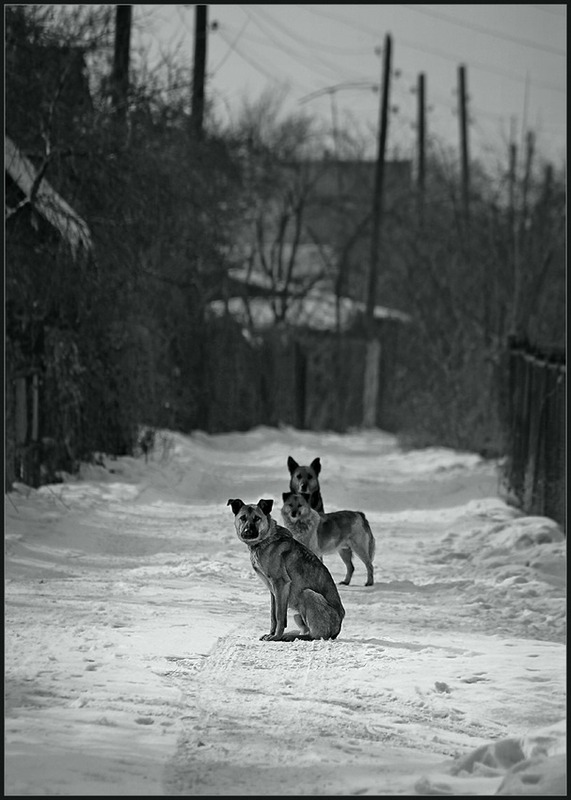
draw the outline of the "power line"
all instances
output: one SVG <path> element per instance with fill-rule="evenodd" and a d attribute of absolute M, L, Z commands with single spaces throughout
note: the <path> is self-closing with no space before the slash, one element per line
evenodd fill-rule
<path fill-rule="evenodd" d="M 262 76 L 272 83 L 291 86 L 295 85 L 299 91 L 305 90 L 307 88 L 297 81 L 293 81 L 290 75 L 285 79 L 275 74 L 270 73 L 250 56 L 243 52 L 239 46 L 236 39 L 232 41 L 227 37 L 222 28 L 218 26 L 217 31 L 226 44 L 241 58 L 258 72 Z"/>
<path fill-rule="evenodd" d="M 492 67 L 488 64 L 468 59 L 464 56 L 453 55 L 442 50 L 399 38 L 398 40 L 399 46 L 427 53 L 451 61 L 456 64 L 461 62 L 472 68 L 494 74 L 501 75 L 519 83 L 525 83 L 525 78 L 508 71 Z M 351 21 L 343 19 L 337 15 L 321 11 L 317 11 L 301 6 L 297 6 L 310 11 L 314 15 L 334 20 L 360 33 L 366 33 L 376 39 L 378 35 L 369 28 L 367 29 Z M 566 89 L 543 81 L 534 80 L 535 86 L 564 94 L 568 93 Z"/>
<path fill-rule="evenodd" d="M 330 63 L 319 57 L 307 58 L 306 51 L 293 50 L 278 39 L 273 34 L 263 22 L 256 18 L 256 14 L 259 14 L 260 10 L 257 6 L 247 8 L 240 6 L 242 10 L 267 37 L 283 52 L 292 58 L 297 62 L 304 61 L 312 71 L 321 67 L 326 69 L 328 73 L 327 78 L 331 76 L 339 77 L 339 65 Z M 250 11 L 256 11 L 253 18 Z M 325 73 L 320 69 L 321 74 L 325 77 Z"/>
<path fill-rule="evenodd" d="M 561 17 L 566 17 L 566 11 L 561 11 L 557 9 L 547 7 L 547 5 L 531 4 L 531 6 L 543 12 L 549 13 Z"/>
<path fill-rule="evenodd" d="M 327 87 L 322 88 L 305 95 L 297 100 L 301 104 L 310 101 L 321 95 L 328 94 L 333 94 L 340 90 L 363 89 L 370 89 L 373 91 L 378 91 L 378 84 L 375 84 L 370 81 L 355 81 L 353 82 L 346 82 Z"/>
<path fill-rule="evenodd" d="M 247 56 L 238 48 L 236 39 L 232 42 L 228 40 L 223 31 L 219 27 L 218 31 L 221 37 L 226 43 L 230 47 L 246 62 L 267 79 L 273 82 L 279 82 L 278 78 L 268 72 L 261 66 L 248 56 Z"/>
<path fill-rule="evenodd" d="M 248 17 L 242 27 L 233 41 L 229 46 L 227 52 L 212 71 L 211 75 L 215 75 L 216 73 L 226 61 L 231 54 L 235 50 L 238 43 L 245 31 L 245 30 L 250 23 L 250 19 Z M 220 27 L 221 26 L 217 25 L 215 30 L 219 31 Z"/>
<path fill-rule="evenodd" d="M 274 37 L 271 31 L 270 32 L 265 24 L 252 17 L 250 8 L 248 9 L 241 5 L 240 7 L 242 10 L 265 35 L 270 38 L 273 43 L 286 54 L 296 58 L 297 54 Z"/>
<path fill-rule="evenodd" d="M 352 108 L 363 106 L 365 99 L 363 89 L 375 82 L 361 74 L 352 78 L 351 71 L 343 69 L 341 59 L 334 65 L 319 57 L 306 39 L 299 39 L 293 35 L 292 28 L 288 28 L 258 7 L 240 6 L 245 21 L 241 28 L 219 24 L 216 30 L 229 48 L 216 68 L 217 72 L 233 52 L 266 80 L 273 83 L 294 85 L 301 102 L 322 95 L 329 95 L 344 88 L 352 93 L 363 95 L 353 102 Z M 485 64 L 475 63 L 436 49 L 411 42 L 403 42 L 401 46 L 423 50 L 456 63 L 463 62 L 467 67 L 500 75 L 519 83 L 524 80 L 513 72 L 495 69 Z M 328 17 L 352 29 L 378 40 L 378 32 L 371 26 L 364 28 L 355 20 L 344 20 L 334 13 L 326 12 L 323 6 L 315 10 L 302 6 L 303 10 L 319 17 Z M 440 119 L 446 110 L 453 114 L 457 113 L 452 101 L 433 89 L 430 93 L 430 104 L 436 106 L 436 118 Z M 299 66 L 307 64 L 313 73 L 314 80 L 308 81 L 291 80 L 294 75 L 285 58 L 294 60 Z M 472 115 L 491 122 L 495 119 L 501 121 L 504 117 L 501 113 L 488 112 L 472 106 Z M 269 59 L 262 55 L 261 46 L 278 49 L 285 57 Z M 407 98 L 403 96 L 399 103 L 403 125 L 407 121 Z M 326 79 L 329 86 L 311 91 L 311 84 L 319 83 L 319 75 Z M 565 90 L 551 84 L 534 81 L 534 85 L 560 92 Z M 252 25 L 245 35 L 248 22 L 253 22 L 258 31 L 252 31 Z M 294 39 L 298 43 L 297 47 L 284 40 Z M 281 78 L 274 72 L 286 76 Z M 398 81 L 393 88 L 398 89 Z"/>
<path fill-rule="evenodd" d="M 255 12 L 263 17 L 276 28 L 297 43 L 304 43 L 313 49 L 317 48 L 335 55 L 341 54 L 349 56 L 360 55 L 365 52 L 363 48 L 351 48 L 339 47 L 328 44 L 324 44 L 311 39 L 308 39 L 300 35 L 299 32 L 293 31 L 278 20 L 272 17 L 270 13 L 263 6 L 255 5 Z"/>
<path fill-rule="evenodd" d="M 465 22 L 444 13 L 429 10 L 425 7 L 421 8 L 406 4 L 402 4 L 405 8 L 429 16 L 447 21 L 458 26 L 490 36 L 515 43 L 520 45 L 537 49 L 542 51 L 561 56 L 566 57 L 567 55 L 566 51 L 538 43 L 528 39 L 523 39 L 506 34 L 500 33 L 474 23 Z"/>
<path fill-rule="evenodd" d="M 259 28 L 257 33 L 253 33 L 251 30 L 244 36 L 252 46 L 262 46 L 268 48 L 270 36 Z M 371 55 L 372 51 L 371 46 L 356 48 L 350 51 L 345 51 L 345 55 L 354 60 L 356 56 L 364 56 Z M 218 23 L 218 26 L 224 29 L 229 35 L 233 35 L 238 32 L 238 27 L 224 23 Z M 287 53 L 298 60 L 301 56 L 291 50 Z M 301 51 L 307 54 L 307 49 L 310 45 L 309 44 Z M 247 18 L 250 22 L 254 21 L 250 18 Z M 275 44 L 275 40 L 271 41 Z"/>
<path fill-rule="evenodd" d="M 338 16 L 338 15 L 326 12 L 320 6 L 320 12 L 302 5 L 297 5 L 298 8 L 308 11 L 315 16 L 319 16 L 333 20 L 353 29 L 366 34 L 371 35 L 372 33 L 371 29 L 367 27 L 359 25 L 353 21 L 348 20 Z"/>
<path fill-rule="evenodd" d="M 248 10 L 241 8 L 253 22 L 271 41 L 275 46 L 298 63 L 301 59 L 298 53 L 297 53 L 290 48 L 284 45 L 272 35 L 262 23 L 252 17 Z M 330 75 L 321 74 L 329 80 Z M 331 75 L 331 70 L 329 67 L 328 69 Z"/>
<path fill-rule="evenodd" d="M 487 72 L 491 74 L 501 75 L 519 83 L 525 83 L 525 78 L 512 72 L 491 67 L 488 65 L 471 59 L 469 60 L 461 56 L 444 53 L 438 49 L 412 43 L 405 40 L 398 40 L 401 46 L 426 52 L 430 54 L 453 62 L 457 64 L 461 62 L 474 69 Z M 534 80 L 534 86 L 565 94 L 567 93 L 566 89 L 544 82 Z"/>

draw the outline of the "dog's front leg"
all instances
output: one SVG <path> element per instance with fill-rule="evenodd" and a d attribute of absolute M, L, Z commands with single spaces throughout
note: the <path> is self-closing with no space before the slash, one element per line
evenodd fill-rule
<path fill-rule="evenodd" d="M 277 625 L 276 608 L 276 603 L 275 599 L 274 592 L 270 589 L 271 606 L 270 611 L 271 616 L 270 633 L 264 635 L 260 637 L 260 640 L 268 640 L 274 637 L 276 630 Z"/>
<path fill-rule="evenodd" d="M 278 641 L 283 640 L 283 636 L 287 623 L 287 612 L 290 587 L 290 581 L 279 580 L 274 582 L 272 586 L 272 627 L 275 620 L 275 629 L 269 634 L 262 637 L 263 640 L 272 641 Z"/>

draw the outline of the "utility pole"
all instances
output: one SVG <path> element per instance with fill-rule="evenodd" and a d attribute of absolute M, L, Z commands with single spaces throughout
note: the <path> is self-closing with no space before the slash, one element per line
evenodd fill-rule
<path fill-rule="evenodd" d="M 525 250 L 526 227 L 529 210 L 528 206 L 529 198 L 529 191 L 535 146 L 535 138 L 532 131 L 528 131 L 526 138 L 526 147 L 524 173 L 522 181 L 521 196 L 521 206 L 519 220 L 519 225 L 516 225 L 517 259 L 515 266 L 514 283 L 514 291 L 512 311 L 512 332 L 518 337 L 523 331 L 523 321 L 521 317 L 521 309 L 524 280 L 521 255 Z"/>
<path fill-rule="evenodd" d="M 418 151 L 417 180 L 418 200 L 419 222 L 423 224 L 424 212 L 425 184 L 425 99 L 425 75 L 421 72 L 418 77 Z"/>
<path fill-rule="evenodd" d="M 329 93 L 331 100 L 332 128 L 332 133 L 334 152 L 334 161 L 335 159 L 337 177 L 338 191 L 341 196 L 342 192 L 342 180 L 339 161 L 338 134 L 338 120 L 336 100 L 335 97 L 336 89 L 332 88 Z"/>
<path fill-rule="evenodd" d="M 552 195 L 553 183 L 553 166 L 551 163 L 547 163 L 544 168 L 544 174 L 543 193 L 542 202 L 547 205 Z"/>
<path fill-rule="evenodd" d="M 112 101 L 115 114 L 118 120 L 123 123 L 126 121 L 128 91 L 129 85 L 130 42 L 132 18 L 132 5 L 117 5 L 116 10 L 116 17 L 113 66 L 111 83 Z"/>
<path fill-rule="evenodd" d="M 532 169 L 532 165 L 535 148 L 535 134 L 530 129 L 526 136 L 526 144 L 525 163 L 522 188 L 522 214 L 520 218 L 520 228 L 522 235 L 525 230 L 527 222 L 529 193 Z"/>
<path fill-rule="evenodd" d="M 469 166 L 468 143 L 467 104 L 466 79 L 466 69 L 464 65 L 460 65 L 458 70 L 459 88 L 459 108 L 460 130 L 461 159 L 462 167 L 462 203 L 465 223 L 469 223 L 469 195 L 470 189 Z"/>
<path fill-rule="evenodd" d="M 207 5 L 195 5 L 194 56 L 191 119 L 193 133 L 197 140 L 202 140 L 203 128 L 204 105 L 207 40 Z"/>
<path fill-rule="evenodd" d="M 338 158 L 338 119 L 336 102 L 335 97 L 336 89 L 332 88 L 328 92 L 330 96 L 331 102 L 332 130 L 332 137 L 334 150 L 334 154 L 336 161 Z"/>
<path fill-rule="evenodd" d="M 512 301 L 510 333 L 512 337 L 519 337 L 522 332 L 522 321 L 520 317 L 520 307 L 522 276 L 522 234 L 525 228 L 528 176 L 531 165 L 531 158 L 532 148 L 529 147 L 531 141 L 528 137 L 528 145 L 524 173 L 521 184 L 521 202 L 519 212 L 519 225 L 515 199 L 517 184 L 516 159 L 517 148 L 516 143 L 515 120 L 513 117 L 510 135 L 510 186 L 513 194 L 510 199 L 513 209 L 510 219 L 513 241 L 513 294 Z M 523 108 L 521 134 L 521 151 L 525 154 L 525 136 L 530 88 L 529 75 L 527 72 L 526 77 Z"/>
<path fill-rule="evenodd" d="M 512 116 L 510 133 L 509 156 L 508 185 L 508 217 L 509 237 L 512 265 L 512 276 L 514 291 L 514 298 L 516 293 L 515 288 L 518 284 L 519 258 L 518 239 L 516 227 L 516 179 L 517 157 L 517 145 L 515 141 L 515 120 Z M 515 302 L 512 302 L 512 312 L 509 332 L 511 336 L 516 336 L 517 321 L 516 316 L 517 312 Z"/>
<path fill-rule="evenodd" d="M 375 333 L 374 311 L 378 278 L 380 236 L 383 206 L 383 199 L 386 145 L 388 126 L 390 78 L 391 69 L 392 39 L 389 33 L 385 36 L 383 66 L 378 149 L 372 211 L 372 226 L 370 264 L 366 310 L 367 345 L 365 369 L 363 403 L 363 426 L 369 428 L 375 427 L 378 395 L 381 344 Z"/>

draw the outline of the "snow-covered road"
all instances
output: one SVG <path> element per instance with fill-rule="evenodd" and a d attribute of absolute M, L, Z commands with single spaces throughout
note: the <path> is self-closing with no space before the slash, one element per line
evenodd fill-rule
<path fill-rule="evenodd" d="M 394 437 L 378 431 L 345 435 L 259 428 L 249 432 L 214 436 L 164 433 L 148 465 L 142 458 L 103 459 L 105 466 L 85 466 L 80 477 L 34 491 L 22 486 L 6 497 L 5 620 L 5 795 L 493 794 L 509 779 L 509 795 L 561 785 L 561 754 L 565 753 L 566 621 L 565 540 L 557 525 L 548 519 L 524 517 L 499 499 L 496 466 L 473 455 L 441 449 L 400 452 Z M 261 642 L 258 637 L 269 629 L 269 594 L 251 568 L 247 548 L 235 535 L 229 496 L 250 502 L 273 497 L 276 519 L 288 478 L 286 459 L 291 454 L 300 463 L 322 458 L 322 491 L 327 511 L 345 508 L 365 511 L 376 537 L 375 586 L 364 588 L 364 566 L 357 560 L 352 585 L 339 587 L 347 616 L 335 642 Z M 341 558 L 331 555 L 324 560 L 337 582 L 345 575 Z"/>

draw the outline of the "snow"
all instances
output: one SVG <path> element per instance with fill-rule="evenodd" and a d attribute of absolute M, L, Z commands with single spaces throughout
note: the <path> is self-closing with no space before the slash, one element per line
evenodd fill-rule
<path fill-rule="evenodd" d="M 289 299 L 285 316 L 290 325 L 324 331 L 334 330 L 339 326 L 340 330 L 346 331 L 352 328 L 359 318 L 364 316 L 365 304 L 342 296 L 338 298 L 331 292 L 327 293 L 320 290 L 309 290 L 299 297 Z M 217 300 L 209 302 L 209 309 L 216 317 L 223 317 L 227 312 L 247 329 L 251 322 L 256 331 L 270 328 L 276 325 L 276 315 L 273 308 L 276 299 L 265 297 L 251 297 L 236 296 L 223 300 Z M 391 319 L 409 323 L 410 317 L 402 312 L 376 305 L 373 310 L 373 315 L 376 320 Z"/>
<path fill-rule="evenodd" d="M 324 249 L 309 245 L 299 245 L 295 263 L 301 267 L 301 275 L 292 276 L 288 282 L 266 273 L 260 268 L 240 268 L 230 270 L 229 275 L 233 280 L 251 290 L 251 297 L 241 294 L 222 300 L 215 300 L 209 303 L 209 309 L 215 317 L 222 317 L 229 313 L 248 331 L 251 326 L 258 331 L 276 326 L 275 302 L 281 307 L 280 298 L 285 291 L 288 296 L 286 315 L 288 324 L 322 331 L 340 329 L 345 331 L 351 328 L 366 311 L 365 304 L 344 296 L 338 296 L 332 291 L 330 279 L 323 277 L 323 266 Z M 391 319 L 406 323 L 412 320 L 409 314 L 382 306 L 374 306 L 373 315 L 376 320 Z M 289 261 L 288 248 L 286 243 L 282 257 L 284 263 Z M 268 294 L 260 297 L 255 293 L 261 288 Z M 268 262 L 274 260 L 272 254 L 267 253 Z"/>
<path fill-rule="evenodd" d="M 79 476 L 35 490 L 19 484 L 5 497 L 5 795 L 478 795 L 505 794 L 566 795 L 566 548 L 563 533 L 552 519 L 524 516 L 501 499 L 498 466 L 475 455 L 437 448 L 402 451 L 394 437 L 378 430 L 338 435 L 261 427 L 248 432 L 216 435 L 161 432 L 151 458 L 102 456 L 100 465 L 84 465 Z M 302 464 L 320 456 L 322 492 L 327 512 L 344 508 L 365 511 L 377 540 L 374 587 L 364 587 L 365 568 L 357 558 L 352 585 L 338 587 L 347 613 L 337 641 L 276 643 L 258 640 L 269 628 L 269 592 L 251 569 L 247 547 L 236 537 L 228 498 L 273 498 L 276 520 L 289 476 L 286 463 L 289 454 Z M 324 558 L 336 582 L 344 576 L 344 565 L 337 555 Z"/>

